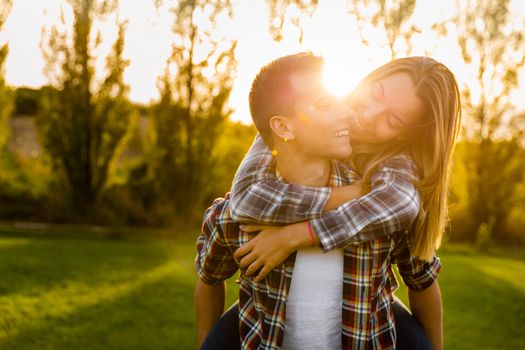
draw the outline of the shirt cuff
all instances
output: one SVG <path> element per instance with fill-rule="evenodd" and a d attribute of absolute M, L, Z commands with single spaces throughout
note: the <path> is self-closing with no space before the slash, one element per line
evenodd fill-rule
<path fill-rule="evenodd" d="M 310 220 L 310 224 L 312 229 L 319 239 L 322 249 L 326 252 L 335 249 L 339 247 L 339 243 L 345 242 L 345 228 L 341 226 L 338 222 L 338 216 L 336 211 L 332 210 L 322 215 L 321 217 Z"/>
<path fill-rule="evenodd" d="M 409 279 L 405 280 L 405 283 L 407 286 L 409 288 L 416 291 L 421 291 L 431 286 L 438 277 L 442 266 L 439 258 L 435 257 L 432 262 L 428 262 L 428 267 L 423 271 Z"/>

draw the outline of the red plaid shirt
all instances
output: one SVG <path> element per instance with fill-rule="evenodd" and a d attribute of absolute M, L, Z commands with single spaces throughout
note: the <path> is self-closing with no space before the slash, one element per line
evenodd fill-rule
<path fill-rule="evenodd" d="M 398 286 L 391 268 L 391 264 L 396 264 L 405 283 L 410 289 L 421 290 L 431 285 L 437 277 L 440 269 L 439 259 L 435 257 L 431 262 L 425 262 L 411 256 L 408 235 L 413 224 L 392 233 L 383 225 L 377 225 L 367 237 L 378 237 L 358 244 L 359 238 L 345 244 L 344 255 L 342 334 L 342 349 L 394 349 L 396 339 L 393 314 L 391 308 L 393 293 Z M 251 278 L 240 278 L 239 310 L 241 344 L 243 349 L 280 349 L 282 345 L 286 311 L 286 302 L 290 287 L 295 259 L 295 252 L 282 264 L 276 268 L 262 281 L 258 283 Z M 229 193 L 225 198 L 216 200 L 205 213 L 202 231 L 197 242 L 196 268 L 199 276 L 204 282 L 211 284 L 219 283 L 234 275 L 238 269 L 232 253 L 248 241 L 249 236 L 240 231 L 237 223 L 232 217 Z M 351 183 L 354 177 L 347 165 L 335 161 L 331 181 L 331 186 L 343 186 Z M 276 198 L 277 203 L 283 198 Z"/>

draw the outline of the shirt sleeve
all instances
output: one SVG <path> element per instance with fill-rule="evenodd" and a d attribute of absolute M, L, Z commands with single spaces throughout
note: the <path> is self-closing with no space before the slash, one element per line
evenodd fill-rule
<path fill-rule="evenodd" d="M 331 192 L 330 187 L 312 187 L 279 182 L 275 174 L 275 163 L 270 149 L 264 142 L 261 136 L 257 135 L 250 149 L 241 164 L 235 176 L 232 187 L 231 200 L 231 206 L 232 216 L 234 220 L 245 223 L 260 223 L 276 225 L 281 225 L 304 221 L 320 216 Z"/>
<path fill-rule="evenodd" d="M 233 229 L 234 222 L 228 220 L 229 212 L 229 200 L 221 198 L 215 200 L 212 206 L 207 209 L 204 215 L 203 223 L 201 231 L 196 243 L 197 253 L 195 260 L 195 264 L 198 277 L 204 282 L 208 284 L 217 284 L 222 282 L 234 275 L 238 271 L 238 266 L 233 256 L 232 252 L 224 238 L 224 229 Z"/>
<path fill-rule="evenodd" d="M 338 248 L 343 248 L 348 245 L 376 239 L 406 229 L 414 222 L 418 215 L 420 206 L 420 197 L 414 182 L 417 178 L 415 164 L 408 156 L 400 155 L 389 159 L 380 166 L 378 171 L 371 177 L 371 190 L 368 194 L 348 202 L 336 209 L 325 213 L 320 217 L 311 220 L 311 226 L 317 235 L 323 250 L 327 251 Z"/>
<path fill-rule="evenodd" d="M 397 267 L 405 285 L 412 290 L 419 291 L 423 290 L 431 286 L 438 277 L 442 266 L 439 258 L 435 254 L 430 261 L 422 260 L 412 255 L 410 247 L 409 238 L 405 230 L 396 239 L 396 247 L 393 256 L 393 263 L 397 264 Z"/>

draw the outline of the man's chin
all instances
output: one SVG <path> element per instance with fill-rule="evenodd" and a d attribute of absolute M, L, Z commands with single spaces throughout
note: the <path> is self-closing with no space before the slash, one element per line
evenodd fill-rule
<path fill-rule="evenodd" d="M 341 152 L 335 152 L 331 158 L 333 159 L 340 160 L 344 160 L 349 159 L 352 155 L 352 150 L 350 149 L 349 151 Z"/>

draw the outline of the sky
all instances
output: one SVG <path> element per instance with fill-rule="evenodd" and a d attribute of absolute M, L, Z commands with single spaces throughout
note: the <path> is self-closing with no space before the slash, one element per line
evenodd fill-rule
<path fill-rule="evenodd" d="M 238 61 L 237 74 L 229 105 L 235 110 L 232 119 L 249 123 L 248 94 L 252 80 L 260 68 L 271 60 L 283 55 L 308 50 L 323 55 L 325 59 L 325 80 L 327 87 L 340 94 L 350 91 L 368 72 L 389 60 L 388 50 L 375 44 L 365 48 L 360 41 L 356 25 L 347 14 L 346 0 L 320 0 L 319 5 L 312 17 L 303 18 L 301 23 L 304 31 L 303 42 L 299 44 L 299 30 L 290 24 L 284 27 L 284 40 L 278 43 L 274 42 L 268 30 L 267 8 L 264 0 L 244 0 L 236 2 L 234 9 L 234 20 L 220 27 L 238 41 L 236 56 Z M 146 103 L 153 101 L 158 97 L 157 78 L 164 70 L 166 60 L 170 53 L 172 14 L 165 8 L 155 9 L 152 0 L 120 0 L 119 18 L 128 20 L 125 55 L 131 62 L 125 74 L 125 81 L 131 86 L 130 99 L 137 102 Z M 13 8 L 3 31 L 0 35 L 0 42 L 8 41 L 10 52 L 6 64 L 6 81 L 13 86 L 40 87 L 48 82 L 43 72 L 44 64 L 40 49 L 42 28 L 59 22 L 60 7 L 64 4 L 65 0 L 14 0 Z M 414 23 L 422 29 L 422 33 L 414 38 L 413 55 L 430 55 L 448 66 L 455 74 L 460 84 L 471 84 L 473 71 L 462 62 L 460 51 L 453 32 L 445 38 L 439 37 L 429 29 L 433 23 L 448 18 L 455 7 L 455 0 L 419 0 L 413 17 Z M 105 40 L 97 52 L 97 67 L 103 68 L 104 58 L 116 36 L 114 17 L 97 25 Z M 513 4 L 516 13 L 525 13 L 525 1 L 515 0 Z M 524 91 L 513 96 L 516 101 L 525 101 Z M 291 8 L 288 13 L 294 15 L 295 8 Z"/>

